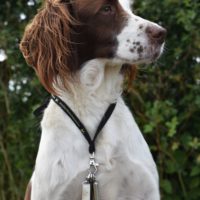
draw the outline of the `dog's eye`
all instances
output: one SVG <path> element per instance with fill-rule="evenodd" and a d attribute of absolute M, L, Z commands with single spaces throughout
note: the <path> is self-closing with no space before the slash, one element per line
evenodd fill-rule
<path fill-rule="evenodd" d="M 113 13 L 113 9 L 114 10 L 112 5 L 106 4 L 108 5 L 104 5 L 101 9 L 101 11 L 100 9 L 101 13 L 106 14 L 108 14 Z"/>

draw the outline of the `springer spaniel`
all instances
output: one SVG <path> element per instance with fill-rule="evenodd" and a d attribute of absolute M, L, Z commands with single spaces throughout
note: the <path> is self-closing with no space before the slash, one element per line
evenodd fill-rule
<path fill-rule="evenodd" d="M 99 183 L 99 190 L 100 200 L 160 200 L 159 181 L 156 166 L 149 149 L 130 111 L 125 104 L 121 96 L 124 73 L 123 66 L 130 71 L 135 69 L 130 65 L 141 63 L 149 63 L 157 59 L 163 51 L 166 30 L 158 25 L 134 15 L 131 10 L 131 0 L 46 0 L 43 6 L 27 27 L 21 42 L 20 48 L 28 64 L 34 68 L 41 82 L 49 93 L 59 96 L 74 112 L 86 127 L 90 134 L 93 135 L 107 107 L 113 102 L 117 102 L 115 110 L 99 136 L 96 145 L 96 159 L 99 164 L 97 179 Z M 44 112 L 41 124 L 42 134 L 34 171 L 28 186 L 25 199 L 30 200 L 81 200 L 81 184 L 87 175 L 89 155 L 88 150 L 88 144 L 72 121 L 52 99 Z"/>

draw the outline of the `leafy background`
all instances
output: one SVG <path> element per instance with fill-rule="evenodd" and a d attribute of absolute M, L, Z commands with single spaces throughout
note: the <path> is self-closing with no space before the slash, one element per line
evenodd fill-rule
<path fill-rule="evenodd" d="M 147 18 L 160 24 L 167 28 L 168 33 L 165 52 L 162 58 L 156 63 L 150 66 L 140 66 L 137 78 L 129 92 L 124 94 L 124 96 L 141 128 L 155 158 L 159 171 L 162 200 L 200 200 L 200 194 L 200 80 L 200 2 L 196 0 L 165 0 L 161 1 L 153 0 L 135 0 L 134 8 L 134 12 L 145 18 Z M 41 102 L 47 94 L 38 82 L 33 70 L 26 65 L 19 51 L 18 46 L 21 37 L 25 26 L 36 12 L 41 3 L 40 1 L 28 0 L 2 0 L 0 3 L 0 200 L 22 200 L 26 185 L 31 175 L 40 137 L 39 122 L 34 117 L 32 112 Z"/>

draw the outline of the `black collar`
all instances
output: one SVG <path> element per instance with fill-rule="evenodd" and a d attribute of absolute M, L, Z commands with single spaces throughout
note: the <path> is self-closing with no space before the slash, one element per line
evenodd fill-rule
<path fill-rule="evenodd" d="M 80 130 L 82 134 L 88 142 L 89 144 L 89 153 L 91 153 L 91 154 L 95 152 L 95 142 L 97 137 L 105 125 L 107 121 L 108 121 L 114 110 L 116 105 L 116 103 L 112 103 L 108 108 L 105 113 L 97 128 L 94 138 L 92 140 L 87 130 L 83 124 L 75 114 L 64 101 L 62 101 L 59 97 L 52 95 L 51 97 L 58 106 L 67 114 L 79 129 Z"/>

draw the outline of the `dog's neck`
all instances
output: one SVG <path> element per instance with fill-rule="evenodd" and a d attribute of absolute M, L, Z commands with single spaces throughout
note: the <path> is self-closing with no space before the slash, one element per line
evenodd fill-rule
<path fill-rule="evenodd" d="M 78 74 L 77 73 L 78 79 L 77 83 L 76 81 L 70 84 L 70 91 L 63 90 L 59 91 L 60 96 L 67 104 L 73 108 L 77 109 L 78 112 L 82 112 L 84 109 L 97 107 L 102 107 L 102 109 L 107 106 L 111 103 L 115 102 L 121 95 L 122 90 L 123 76 L 120 72 L 121 68 L 120 64 L 115 63 L 115 64 L 106 62 L 108 61 L 101 59 L 102 60 L 92 60 L 85 64 Z"/>

